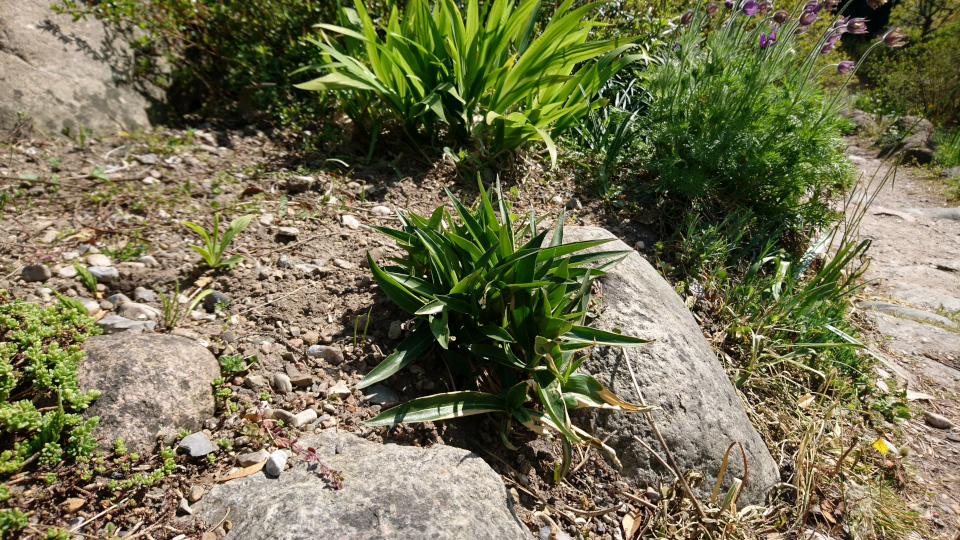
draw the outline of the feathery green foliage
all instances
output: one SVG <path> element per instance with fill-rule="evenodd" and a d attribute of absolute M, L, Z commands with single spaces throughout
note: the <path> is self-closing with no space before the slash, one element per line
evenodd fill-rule
<path fill-rule="evenodd" d="M 407 422 L 436 420 L 489 412 L 497 413 L 502 422 L 501 438 L 511 449 L 510 434 L 514 420 L 543 435 L 545 427 L 557 432 L 568 450 L 571 443 L 596 445 L 612 454 L 600 441 L 572 425 L 568 413 L 569 408 L 596 407 L 635 412 L 649 409 L 622 401 L 590 376 L 575 372 L 586 356 L 577 352 L 595 345 L 637 346 L 648 342 L 642 339 L 586 327 L 592 281 L 630 253 L 617 251 L 574 254 L 607 242 L 603 240 L 563 244 L 563 215 L 562 211 L 548 243 L 544 244 L 550 230 L 539 231 L 537 219 L 532 211 L 523 219 L 512 213 L 497 184 L 497 212 L 480 183 L 480 201 L 472 211 L 447 191 L 459 222 L 441 205 L 428 218 L 412 212 L 398 213 L 402 230 L 372 227 L 392 238 L 409 254 L 405 258 L 391 259 L 396 264 L 381 268 L 368 256 L 370 268 L 379 286 L 398 305 L 418 319 L 415 330 L 357 386 L 362 388 L 383 380 L 400 370 L 436 343 L 450 366 L 471 381 L 484 380 L 477 388 L 416 399 L 386 411 L 365 423 L 376 426 Z M 569 465 L 569 456 L 565 454 L 561 477 Z M 538 401 L 543 411 L 538 409 L 529 401 Z M 597 269 L 585 265 L 603 262 Z"/>
<path fill-rule="evenodd" d="M 377 28 L 360 0 L 355 0 L 356 9 L 342 9 L 341 25 L 319 24 L 323 39 L 315 41 L 322 54 L 322 63 L 311 67 L 326 74 L 296 87 L 318 91 L 353 90 L 355 100 L 367 104 L 371 95 L 377 96 L 409 133 L 433 137 L 439 125 L 447 125 L 455 139 L 476 138 L 493 152 L 515 149 L 530 141 L 543 141 L 556 163 L 555 138 L 589 111 L 592 97 L 615 73 L 639 57 L 622 54 L 634 47 L 628 37 L 588 42 L 590 32 L 598 23 L 585 17 L 602 2 L 589 3 L 573 9 L 573 0 L 566 0 L 557 8 L 539 36 L 534 34 L 541 0 L 521 0 L 516 6 L 509 0 L 494 0 L 481 5 L 478 0 L 467 0 L 465 16 L 453 0 L 437 0 L 431 10 L 428 0 L 408 0 L 402 17 L 395 5 L 384 29 Z M 346 107 L 358 122 L 370 121 L 357 116 L 363 107 Z M 327 32 L 342 36 L 342 45 Z"/>
<path fill-rule="evenodd" d="M 676 47 L 663 53 L 658 64 L 642 75 L 641 85 L 648 93 L 649 104 L 643 116 L 645 127 L 641 136 L 653 154 L 645 169 L 655 174 L 651 184 L 657 192 L 677 202 L 723 213 L 731 209 L 750 209 L 759 220 L 797 228 L 827 225 L 832 217 L 828 202 L 838 191 L 852 183 L 852 168 L 844 157 L 841 137 L 844 120 L 838 116 L 839 100 L 822 94 L 817 84 L 816 64 L 832 28 L 820 37 L 810 52 L 800 52 L 794 33 L 799 26 L 795 16 L 775 29 L 771 15 L 750 17 L 737 8 L 722 20 L 703 11 L 694 12 L 689 26 L 681 30 Z M 716 27 L 704 36 L 702 29 L 715 23 Z M 775 31 L 775 41 L 767 37 Z"/>
<path fill-rule="evenodd" d="M 99 391 L 82 392 L 77 385 L 77 368 L 85 354 L 79 347 L 87 336 L 99 334 L 100 330 L 82 307 L 64 304 L 41 308 L 35 304 L 9 300 L 6 291 L 0 291 L 0 432 L 4 441 L 0 447 L 0 474 L 15 472 L 37 453 L 41 464 L 55 464 L 64 457 L 76 458 L 88 455 L 97 445 L 91 434 L 98 421 L 96 417 L 84 421 L 81 416 L 67 411 L 80 412 L 99 396 Z M 56 403 L 52 410 L 41 412 L 37 407 L 37 402 Z"/>

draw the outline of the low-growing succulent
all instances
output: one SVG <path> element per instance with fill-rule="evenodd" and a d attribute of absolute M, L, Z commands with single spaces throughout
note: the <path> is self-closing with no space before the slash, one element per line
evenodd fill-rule
<path fill-rule="evenodd" d="M 430 421 L 491 412 L 501 419 L 501 439 L 508 448 L 515 448 L 510 439 L 515 421 L 542 435 L 549 430 L 559 435 L 565 452 L 560 477 L 568 470 L 571 443 L 595 445 L 615 456 L 601 441 L 572 425 L 568 409 L 594 407 L 636 412 L 650 410 L 618 398 L 593 377 L 575 372 L 586 357 L 581 351 L 595 345 L 642 346 L 647 340 L 591 328 L 585 324 L 591 308 L 591 282 L 625 257 L 629 251 L 580 252 L 609 240 L 563 243 L 563 211 L 547 243 L 548 230 L 540 231 L 535 214 L 531 211 L 523 219 L 512 213 L 497 184 L 497 212 L 480 183 L 480 202 L 471 211 L 446 190 L 459 221 L 442 205 L 427 218 L 410 211 L 397 213 L 403 229 L 372 227 L 395 240 L 408 256 L 391 260 L 394 264 L 382 268 L 368 255 L 368 264 L 379 286 L 400 307 L 418 319 L 412 333 L 356 386 L 364 388 L 390 377 L 435 344 L 452 369 L 462 375 L 470 389 L 418 398 L 390 409 L 367 421 L 367 425 L 384 426 L 402 422 Z"/>
<path fill-rule="evenodd" d="M 91 433 L 99 420 L 95 417 L 85 420 L 78 414 L 100 395 L 98 390 L 83 392 L 78 388 L 77 373 L 79 362 L 85 357 L 80 345 L 86 337 L 101 333 L 83 307 L 70 302 L 42 308 L 34 304 L 11 300 L 5 291 L 0 291 L 0 432 L 3 442 L 0 448 L 0 474 L 15 472 L 23 466 L 26 460 L 37 454 L 41 464 L 55 464 L 65 456 L 74 459 L 88 455 L 97 445 Z M 56 404 L 42 407 L 43 413 L 36 404 Z"/>

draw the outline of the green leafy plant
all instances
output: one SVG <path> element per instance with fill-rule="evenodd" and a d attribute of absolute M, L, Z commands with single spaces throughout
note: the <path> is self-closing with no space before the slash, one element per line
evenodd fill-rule
<path fill-rule="evenodd" d="M 27 526 L 28 522 L 28 514 L 17 509 L 10 509 L 0 510 L 0 537 L 15 533 Z"/>
<path fill-rule="evenodd" d="M 509 0 L 495 0 L 481 5 L 478 0 L 467 0 L 465 17 L 454 0 L 438 0 L 431 9 L 428 0 L 409 0 L 402 17 L 394 5 L 384 28 L 377 27 L 360 0 L 355 0 L 355 9 L 341 9 L 341 25 L 321 24 L 322 40 L 312 40 L 321 50 L 323 62 L 310 68 L 327 74 L 296 87 L 316 91 L 352 90 L 354 103 L 345 109 L 361 126 L 380 121 L 364 117 L 371 96 L 377 96 L 410 135 L 435 135 L 437 125 L 448 125 L 455 140 L 477 138 L 494 152 L 515 149 L 530 141 L 544 141 L 555 163 L 557 154 L 554 139 L 590 110 L 590 98 L 618 71 L 639 57 L 622 54 L 634 47 L 628 37 L 588 42 L 591 31 L 599 24 L 585 16 L 604 2 L 589 3 L 572 9 L 573 0 L 566 0 L 555 11 L 539 35 L 534 34 L 540 8 L 540 0 L 523 0 L 516 5 Z M 343 43 L 336 42 L 326 31 L 343 36 Z"/>
<path fill-rule="evenodd" d="M 792 231 L 828 225 L 835 217 L 829 203 L 853 181 L 852 166 L 844 159 L 842 130 L 846 121 L 839 116 L 839 93 L 859 67 L 851 61 L 830 60 L 833 48 L 843 32 L 860 33 L 864 31 L 856 22 L 832 21 L 821 34 L 795 35 L 808 29 L 805 22 L 819 17 L 811 13 L 763 12 L 757 13 L 741 1 L 731 10 L 720 10 L 712 14 L 701 7 L 689 12 L 675 46 L 662 52 L 654 66 L 640 76 L 646 106 L 641 116 L 644 126 L 639 135 L 651 152 L 642 184 L 676 205 L 722 216 L 734 209 L 750 209 L 762 225 L 784 224 Z M 817 80 L 827 69 L 838 75 L 838 88 L 835 94 L 823 94 Z M 809 38 L 810 48 L 802 47 L 800 40 Z M 875 49 L 883 40 L 870 45 Z"/>
<path fill-rule="evenodd" d="M 480 183 L 480 201 L 472 212 L 447 191 L 459 222 L 441 205 L 428 218 L 412 212 L 398 213 L 402 230 L 372 227 L 395 240 L 409 255 L 381 269 L 368 254 L 368 264 L 379 286 L 400 307 L 418 319 L 412 333 L 357 385 L 362 388 L 382 381 L 409 364 L 435 343 L 451 368 L 463 375 L 473 389 L 418 398 L 388 410 L 365 423 L 375 426 L 444 419 L 491 412 L 501 418 L 501 439 L 511 449 L 510 435 L 515 421 L 540 434 L 552 429 L 563 441 L 564 457 L 560 477 L 568 471 L 571 443 L 595 445 L 616 457 L 602 442 L 571 424 L 568 408 L 597 407 L 633 412 L 650 410 L 621 400 L 588 375 L 575 372 L 586 356 L 581 351 L 594 345 L 637 346 L 648 342 L 642 339 L 591 328 L 585 324 L 590 308 L 591 283 L 630 253 L 620 251 L 573 254 L 608 242 L 604 240 L 563 243 L 563 212 L 559 217 L 549 241 L 544 245 L 550 230 L 539 231 L 536 215 L 531 211 L 524 219 L 510 213 L 509 203 L 503 197 L 498 183 L 496 191 L 499 216 Z M 595 269 L 584 266 L 591 263 L 604 263 Z"/>
<path fill-rule="evenodd" d="M 99 420 L 95 417 L 85 420 L 78 414 L 100 395 L 98 391 L 81 392 L 77 385 L 78 364 L 85 357 L 80 345 L 87 337 L 101 332 L 83 308 L 61 304 L 41 309 L 36 304 L 11 301 L 5 291 L 0 291 L 0 432 L 3 436 L 0 445 L 0 475 L 14 472 L 37 458 L 41 464 L 55 464 L 65 456 L 74 459 L 89 455 L 97 444 L 91 433 Z M 37 407 L 37 403 L 55 403 L 52 407 Z"/>
<path fill-rule="evenodd" d="M 252 364 L 258 361 L 258 359 L 255 355 L 245 359 L 239 356 L 223 355 L 218 358 L 222 374 L 230 374 L 240 372 L 245 370 Z"/>
<path fill-rule="evenodd" d="M 72 264 L 81 282 L 88 291 L 95 292 L 98 284 L 97 279 L 88 270 L 77 262 L 74 260 Z"/>
<path fill-rule="evenodd" d="M 204 246 L 189 246 L 195 251 L 200 254 L 208 267 L 214 269 L 224 266 L 231 268 L 243 259 L 243 255 L 237 254 L 225 259 L 222 254 L 235 235 L 242 231 L 251 222 L 252 216 L 244 216 L 236 218 L 232 221 L 221 236 L 219 228 L 219 214 L 214 214 L 213 229 L 209 233 L 200 226 L 191 222 L 185 221 L 179 222 L 197 233 L 204 241 Z"/>

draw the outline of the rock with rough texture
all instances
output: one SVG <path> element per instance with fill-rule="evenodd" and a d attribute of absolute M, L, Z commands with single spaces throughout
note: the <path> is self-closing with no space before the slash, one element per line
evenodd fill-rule
<path fill-rule="evenodd" d="M 197 432 L 183 438 L 180 442 L 178 446 L 193 457 L 201 457 L 217 450 L 206 434 L 202 432 Z"/>
<path fill-rule="evenodd" d="M 615 394 L 628 401 L 638 402 L 626 360 L 628 354 L 647 404 L 662 407 L 663 411 L 653 413 L 663 437 L 683 470 L 695 470 L 706 477 L 701 490 L 708 496 L 713 487 L 727 448 L 736 440 L 745 448 L 749 470 L 741 504 L 762 503 L 767 488 L 780 480 L 778 466 L 748 418 L 733 386 L 693 317 L 682 300 L 650 264 L 620 240 L 593 248 L 589 251 L 626 250 L 630 254 L 607 275 L 598 279 L 603 296 L 603 319 L 595 325 L 606 330 L 619 329 L 625 334 L 657 341 L 638 348 L 595 347 L 579 370 L 592 375 Z M 597 410 L 577 410 L 572 413 L 575 422 L 602 439 L 615 432 L 609 442 L 622 462 L 624 477 L 647 484 L 656 484 L 660 479 L 672 477 L 632 436 L 637 436 L 659 451 L 659 445 L 643 415 Z M 591 227 L 571 227 L 564 230 L 564 242 L 615 238 L 609 231 Z M 729 459 L 722 489 L 743 475 L 742 459 Z"/>
<path fill-rule="evenodd" d="M 400 399 L 397 393 L 383 385 L 377 384 L 364 389 L 363 392 L 365 396 L 372 405 L 380 405 L 384 407 L 389 407 L 398 403 Z"/>
<path fill-rule="evenodd" d="M 855 127 L 855 131 L 859 133 L 864 132 L 871 133 L 876 132 L 879 128 L 872 115 L 858 109 L 843 109 L 839 113 L 853 123 Z"/>
<path fill-rule="evenodd" d="M 50 267 L 43 264 L 38 264 L 34 265 L 25 266 L 21 272 L 22 279 L 26 282 L 42 282 L 52 278 L 52 273 Z"/>
<path fill-rule="evenodd" d="M 113 282 L 119 279 L 119 273 L 116 267 L 100 266 L 91 266 L 86 269 L 99 281 L 106 282 Z"/>
<path fill-rule="evenodd" d="M 255 452 L 237 455 L 238 464 L 242 467 L 247 467 L 261 463 L 267 460 L 270 454 L 265 450 L 262 449 Z"/>
<path fill-rule="evenodd" d="M 924 148 L 929 147 L 934 130 L 932 123 L 925 119 L 921 119 L 911 116 L 906 116 L 897 119 L 894 124 L 900 134 L 909 134 L 898 141 L 887 144 L 881 150 L 877 156 L 879 158 L 884 158 L 897 153 L 915 148 Z"/>
<path fill-rule="evenodd" d="M 918 309 L 882 301 L 865 301 L 855 304 L 862 309 L 872 310 L 897 316 L 919 320 L 939 323 L 951 328 L 956 328 L 959 326 L 948 318 L 943 316 Z"/>
<path fill-rule="evenodd" d="M 949 419 L 939 414 L 928 411 L 923 412 L 925 422 L 932 427 L 939 429 L 950 429 L 955 425 Z"/>
<path fill-rule="evenodd" d="M 95 323 L 103 329 L 104 334 L 114 334 L 122 332 L 128 334 L 139 334 L 145 332 L 151 332 L 156 326 L 156 321 L 134 321 L 121 316 L 114 315 L 102 318 Z"/>
<path fill-rule="evenodd" d="M 950 179 L 955 178 L 960 178 L 960 166 L 956 166 L 949 169 L 946 169 L 940 172 L 941 177 Z"/>
<path fill-rule="evenodd" d="M 177 434 L 180 430 L 199 431 L 202 421 L 215 415 L 215 402 L 210 382 L 221 374 L 217 361 L 207 349 L 197 343 L 177 336 L 149 334 L 135 335 L 93 336 L 85 341 L 86 358 L 79 366 L 79 384 L 81 389 L 99 389 L 103 394 L 85 411 L 86 416 L 100 416 L 97 433 L 104 448 L 109 447 L 118 436 L 123 436 L 126 446 L 133 452 L 149 451 L 153 448 L 158 435 Z"/>
<path fill-rule="evenodd" d="M 267 538 L 282 540 L 308 538 L 319 540 L 375 538 L 453 540 L 528 540 L 532 537 L 514 513 L 511 501 L 499 476 L 477 455 L 461 449 L 439 445 L 428 449 L 370 442 L 351 434 L 330 432 L 302 437 L 297 446 L 315 448 L 324 465 L 340 472 L 343 478 L 343 489 L 331 489 L 317 473 L 317 466 L 294 460 L 294 465 L 277 480 L 260 473 L 214 486 L 193 508 L 196 514 L 209 523 L 218 523 L 230 507 L 231 529 L 225 539 Z"/>
<path fill-rule="evenodd" d="M 120 305 L 118 312 L 120 316 L 135 320 L 148 320 L 153 321 L 162 316 L 162 313 L 157 309 L 145 304 L 130 302 L 125 302 Z"/>
<path fill-rule="evenodd" d="M 321 358 L 332 365 L 339 365 L 343 363 L 344 359 L 343 355 L 339 348 L 331 346 L 319 345 L 311 345 L 307 350 L 307 355 L 314 358 Z"/>
<path fill-rule="evenodd" d="M 37 128 L 52 136 L 60 136 L 62 128 L 70 127 L 75 134 L 78 130 L 78 122 L 98 134 L 116 133 L 120 129 L 130 131 L 151 126 L 148 116 L 150 100 L 124 81 L 133 71 L 133 55 L 122 36 L 110 39 L 103 23 L 92 18 L 74 22 L 69 14 L 59 15 L 50 10 L 50 0 L 11 0 L 0 2 L 0 131 L 6 133 L 14 129 L 18 122 L 18 113 L 24 113 Z"/>
<path fill-rule="evenodd" d="M 264 469 L 267 474 L 277 477 L 281 475 L 286 465 L 288 458 L 286 452 L 283 450 L 277 450 L 271 453 L 266 462 Z"/>

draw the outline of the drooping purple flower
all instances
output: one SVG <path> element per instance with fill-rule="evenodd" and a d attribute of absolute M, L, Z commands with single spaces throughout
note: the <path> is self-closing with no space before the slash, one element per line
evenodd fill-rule
<path fill-rule="evenodd" d="M 774 45 L 776 41 L 776 32 L 772 32 L 769 34 L 760 34 L 759 47 L 764 48 Z"/>
<path fill-rule="evenodd" d="M 724 0 L 724 6 L 728 9 L 733 9 L 735 6 L 735 1 L 733 0 Z"/>
<path fill-rule="evenodd" d="M 847 23 L 846 28 L 847 32 L 854 34 L 866 34 L 868 30 L 867 29 L 867 19 L 859 17 L 850 19 Z"/>
<path fill-rule="evenodd" d="M 718 9 L 718 5 L 714 2 L 710 2 L 710 3 L 706 5 L 705 9 L 706 13 L 711 15 L 715 13 Z"/>
<path fill-rule="evenodd" d="M 802 26 L 808 26 L 816 22 L 819 18 L 815 13 L 809 12 L 804 12 L 799 19 L 799 24 Z"/>
<path fill-rule="evenodd" d="M 828 42 L 823 46 L 821 50 L 821 54 L 827 54 L 830 52 L 834 49 L 834 44 Z"/>
<path fill-rule="evenodd" d="M 837 68 L 838 73 L 842 75 L 848 75 L 853 72 L 855 65 L 853 61 L 849 60 L 845 60 L 838 63 Z"/>
<path fill-rule="evenodd" d="M 759 4 L 759 10 L 760 14 L 764 15 L 768 13 L 772 10 L 772 3 L 767 0 L 762 0 Z"/>
<path fill-rule="evenodd" d="M 780 9 L 776 11 L 773 16 L 773 20 L 779 24 L 782 24 L 789 19 L 789 13 L 785 10 Z"/>
<path fill-rule="evenodd" d="M 814 0 L 810 0 L 804 7 L 803 12 L 807 13 L 811 13 L 818 14 L 824 7 L 824 2 L 817 2 Z"/>
<path fill-rule="evenodd" d="M 691 9 L 683 13 L 680 19 L 680 24 L 684 26 L 689 25 L 692 20 L 695 12 Z"/>
<path fill-rule="evenodd" d="M 743 13 L 748 16 L 751 16 L 755 14 L 759 11 L 759 4 L 754 0 L 749 0 L 743 5 L 742 9 Z"/>
<path fill-rule="evenodd" d="M 805 33 L 809 30 L 809 26 L 800 26 L 794 31 L 794 35 L 800 35 Z"/>
<path fill-rule="evenodd" d="M 826 0 L 825 3 L 825 8 L 830 11 L 835 11 L 837 8 L 839 4 L 839 0 Z"/>
<path fill-rule="evenodd" d="M 900 27 L 896 27 L 884 34 L 883 41 L 885 46 L 890 47 L 901 47 L 907 44 L 903 40 L 906 36 L 903 32 L 902 34 Z"/>
<path fill-rule="evenodd" d="M 833 24 L 833 28 L 838 28 L 842 27 L 846 25 L 848 20 L 849 20 L 849 17 L 847 17 L 841 16 L 836 19 Z"/>

